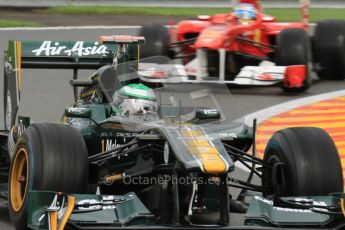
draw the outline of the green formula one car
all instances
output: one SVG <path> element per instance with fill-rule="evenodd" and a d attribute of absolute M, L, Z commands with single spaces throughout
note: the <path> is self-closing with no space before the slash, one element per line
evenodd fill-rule
<path fill-rule="evenodd" d="M 302 228 L 341 228 L 344 223 L 344 203 L 342 170 L 337 150 L 332 140 L 325 131 L 317 128 L 293 128 L 282 130 L 273 135 L 267 147 L 264 159 L 255 158 L 255 121 L 252 127 L 245 125 L 226 86 L 219 84 L 198 84 L 192 83 L 150 84 L 142 81 L 143 72 L 138 66 L 144 65 L 146 76 L 151 66 L 162 65 L 166 67 L 163 72 L 152 66 L 151 73 L 157 75 L 178 73 L 168 58 L 160 57 L 139 60 L 140 46 L 145 39 L 138 37 L 115 37 L 102 37 L 101 42 L 11 41 L 5 55 L 5 114 L 7 130 L 0 133 L 2 199 L 7 200 L 11 220 L 16 229 L 161 229 L 204 229 L 270 229 L 279 227 Z M 17 117 L 21 88 L 21 68 L 74 68 L 74 79 L 70 82 L 74 89 L 75 103 L 64 110 L 61 123 L 31 123 L 29 117 Z M 77 69 L 100 68 L 87 80 L 77 80 Z M 230 220 L 231 214 L 236 213 L 246 213 L 243 226 L 233 226 Z M 248 178 L 235 178 L 234 171 L 239 164 L 249 169 Z M 234 187 L 242 189 L 238 196 L 231 195 Z M 262 183 L 254 183 L 253 177 L 261 178 Z M 247 197 L 252 197 L 249 205 Z M 248 153 L 251 147 L 254 153 Z"/>

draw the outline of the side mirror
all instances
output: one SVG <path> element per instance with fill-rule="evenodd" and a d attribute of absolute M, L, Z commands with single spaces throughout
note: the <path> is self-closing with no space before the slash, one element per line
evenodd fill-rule
<path fill-rule="evenodd" d="M 219 111 L 216 109 L 214 109 L 200 108 L 196 110 L 196 113 L 195 118 L 199 120 L 209 120 L 207 119 L 216 120 L 220 120 L 221 116 Z"/>
<path fill-rule="evenodd" d="M 91 118 L 91 112 L 92 112 L 90 108 L 82 108 L 74 107 L 70 107 L 65 109 L 64 114 L 67 117 L 72 117 L 87 118 Z"/>

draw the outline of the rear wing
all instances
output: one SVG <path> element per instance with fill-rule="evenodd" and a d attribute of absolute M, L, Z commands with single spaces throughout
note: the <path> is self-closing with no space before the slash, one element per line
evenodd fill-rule
<path fill-rule="evenodd" d="M 140 45 L 144 43 L 144 38 L 140 37 L 122 36 L 112 36 L 105 39 L 101 36 L 100 41 L 46 41 L 10 40 L 7 49 L 4 53 L 4 108 L 5 128 L 8 130 L 13 126 L 18 109 L 21 95 L 22 83 L 22 69 L 26 68 L 45 69 L 69 69 L 73 70 L 73 80 L 78 79 L 78 69 L 97 69 L 105 65 L 112 64 L 113 60 L 114 54 L 122 45 L 126 45 L 127 51 L 118 62 L 124 62 L 139 59 L 139 53 Z M 78 96 L 76 88 L 74 88 L 74 96 L 76 100 Z"/>

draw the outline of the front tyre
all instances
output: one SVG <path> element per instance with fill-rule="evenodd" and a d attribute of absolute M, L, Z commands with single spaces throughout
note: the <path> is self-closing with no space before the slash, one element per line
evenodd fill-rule
<path fill-rule="evenodd" d="M 337 149 L 332 139 L 323 129 L 310 127 L 301 127 L 297 128 L 290 128 L 278 131 L 270 139 L 265 150 L 264 161 L 274 165 L 273 169 L 265 169 L 263 173 L 263 186 L 270 188 L 270 192 L 264 195 L 287 196 L 325 196 L 331 193 L 343 191 L 343 177 L 341 164 Z"/>
<path fill-rule="evenodd" d="M 40 123 L 31 125 L 19 139 L 16 146 L 13 160 L 10 167 L 9 182 L 9 211 L 11 220 L 16 229 L 27 229 L 27 213 L 29 204 L 28 195 L 28 190 L 39 190 L 56 191 L 68 193 L 86 193 L 88 184 L 88 154 L 84 140 L 77 130 L 72 127 L 61 124 Z"/>
<path fill-rule="evenodd" d="M 345 79 L 345 20 L 325 20 L 318 23 L 315 30 L 314 41 L 313 45 L 315 62 L 319 64 L 317 71 L 318 75 L 320 79 L 329 80 L 341 80 Z"/>
<path fill-rule="evenodd" d="M 170 57 L 172 56 L 170 50 L 169 52 L 170 35 L 168 30 L 165 26 L 157 24 L 153 24 L 155 25 L 147 25 L 143 26 L 139 32 L 139 36 L 141 36 L 145 37 L 145 43 L 142 47 L 141 45 L 140 56 L 142 58 L 146 58 L 154 56 L 161 56 Z"/>
<path fill-rule="evenodd" d="M 305 65 L 307 69 L 305 78 L 300 86 L 295 86 L 291 79 L 285 79 L 282 85 L 282 89 L 287 92 L 301 92 L 305 91 L 310 87 L 311 83 L 311 76 L 310 78 L 311 70 L 311 54 L 309 41 L 309 37 L 305 30 L 296 28 L 291 29 L 286 29 L 281 32 L 280 33 L 277 38 L 277 47 L 275 56 L 277 65 L 280 66 Z"/>

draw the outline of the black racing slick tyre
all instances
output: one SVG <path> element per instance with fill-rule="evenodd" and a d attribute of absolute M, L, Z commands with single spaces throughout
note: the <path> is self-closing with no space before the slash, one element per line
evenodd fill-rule
<path fill-rule="evenodd" d="M 13 161 L 11 162 L 9 178 L 9 199 L 8 206 L 11 220 L 16 229 L 27 229 L 27 215 L 29 203 L 28 190 L 42 190 L 63 192 L 70 193 L 86 193 L 88 184 L 88 155 L 86 146 L 82 137 L 75 128 L 61 124 L 40 123 L 31 125 L 18 140 Z"/>
<path fill-rule="evenodd" d="M 277 66 L 304 65 L 307 67 L 307 75 L 301 87 L 287 87 L 282 84 L 282 90 L 289 92 L 302 92 L 306 90 L 310 87 L 311 83 L 311 79 L 310 75 L 311 69 L 311 55 L 309 37 L 306 31 L 302 29 L 296 28 L 292 28 L 290 29 L 286 29 L 279 33 L 277 37 L 277 46 L 275 56 Z"/>
<path fill-rule="evenodd" d="M 139 32 L 139 36 L 141 36 L 145 37 L 145 43 L 142 47 L 141 45 L 140 54 L 140 58 L 146 58 L 154 56 L 163 56 L 167 57 L 171 56 L 171 52 L 169 51 L 170 35 L 168 30 L 165 26 L 157 24 L 153 24 L 155 25 L 147 25 L 143 26 Z"/>
<path fill-rule="evenodd" d="M 316 70 L 320 79 L 331 80 L 340 80 L 345 79 L 345 20 L 327 20 L 317 23 L 316 27 L 315 32 L 313 43 L 314 62 L 316 63 Z"/>
<path fill-rule="evenodd" d="M 341 164 L 337 149 L 332 139 L 323 129 L 310 127 L 299 127 L 297 128 L 290 128 L 279 131 L 274 134 L 269 141 L 265 151 L 264 161 L 273 165 L 273 169 L 264 168 L 262 183 L 264 187 L 269 188 L 269 192 L 264 195 L 274 195 L 279 197 L 284 196 L 325 196 L 331 193 L 343 191 L 343 177 Z"/>

